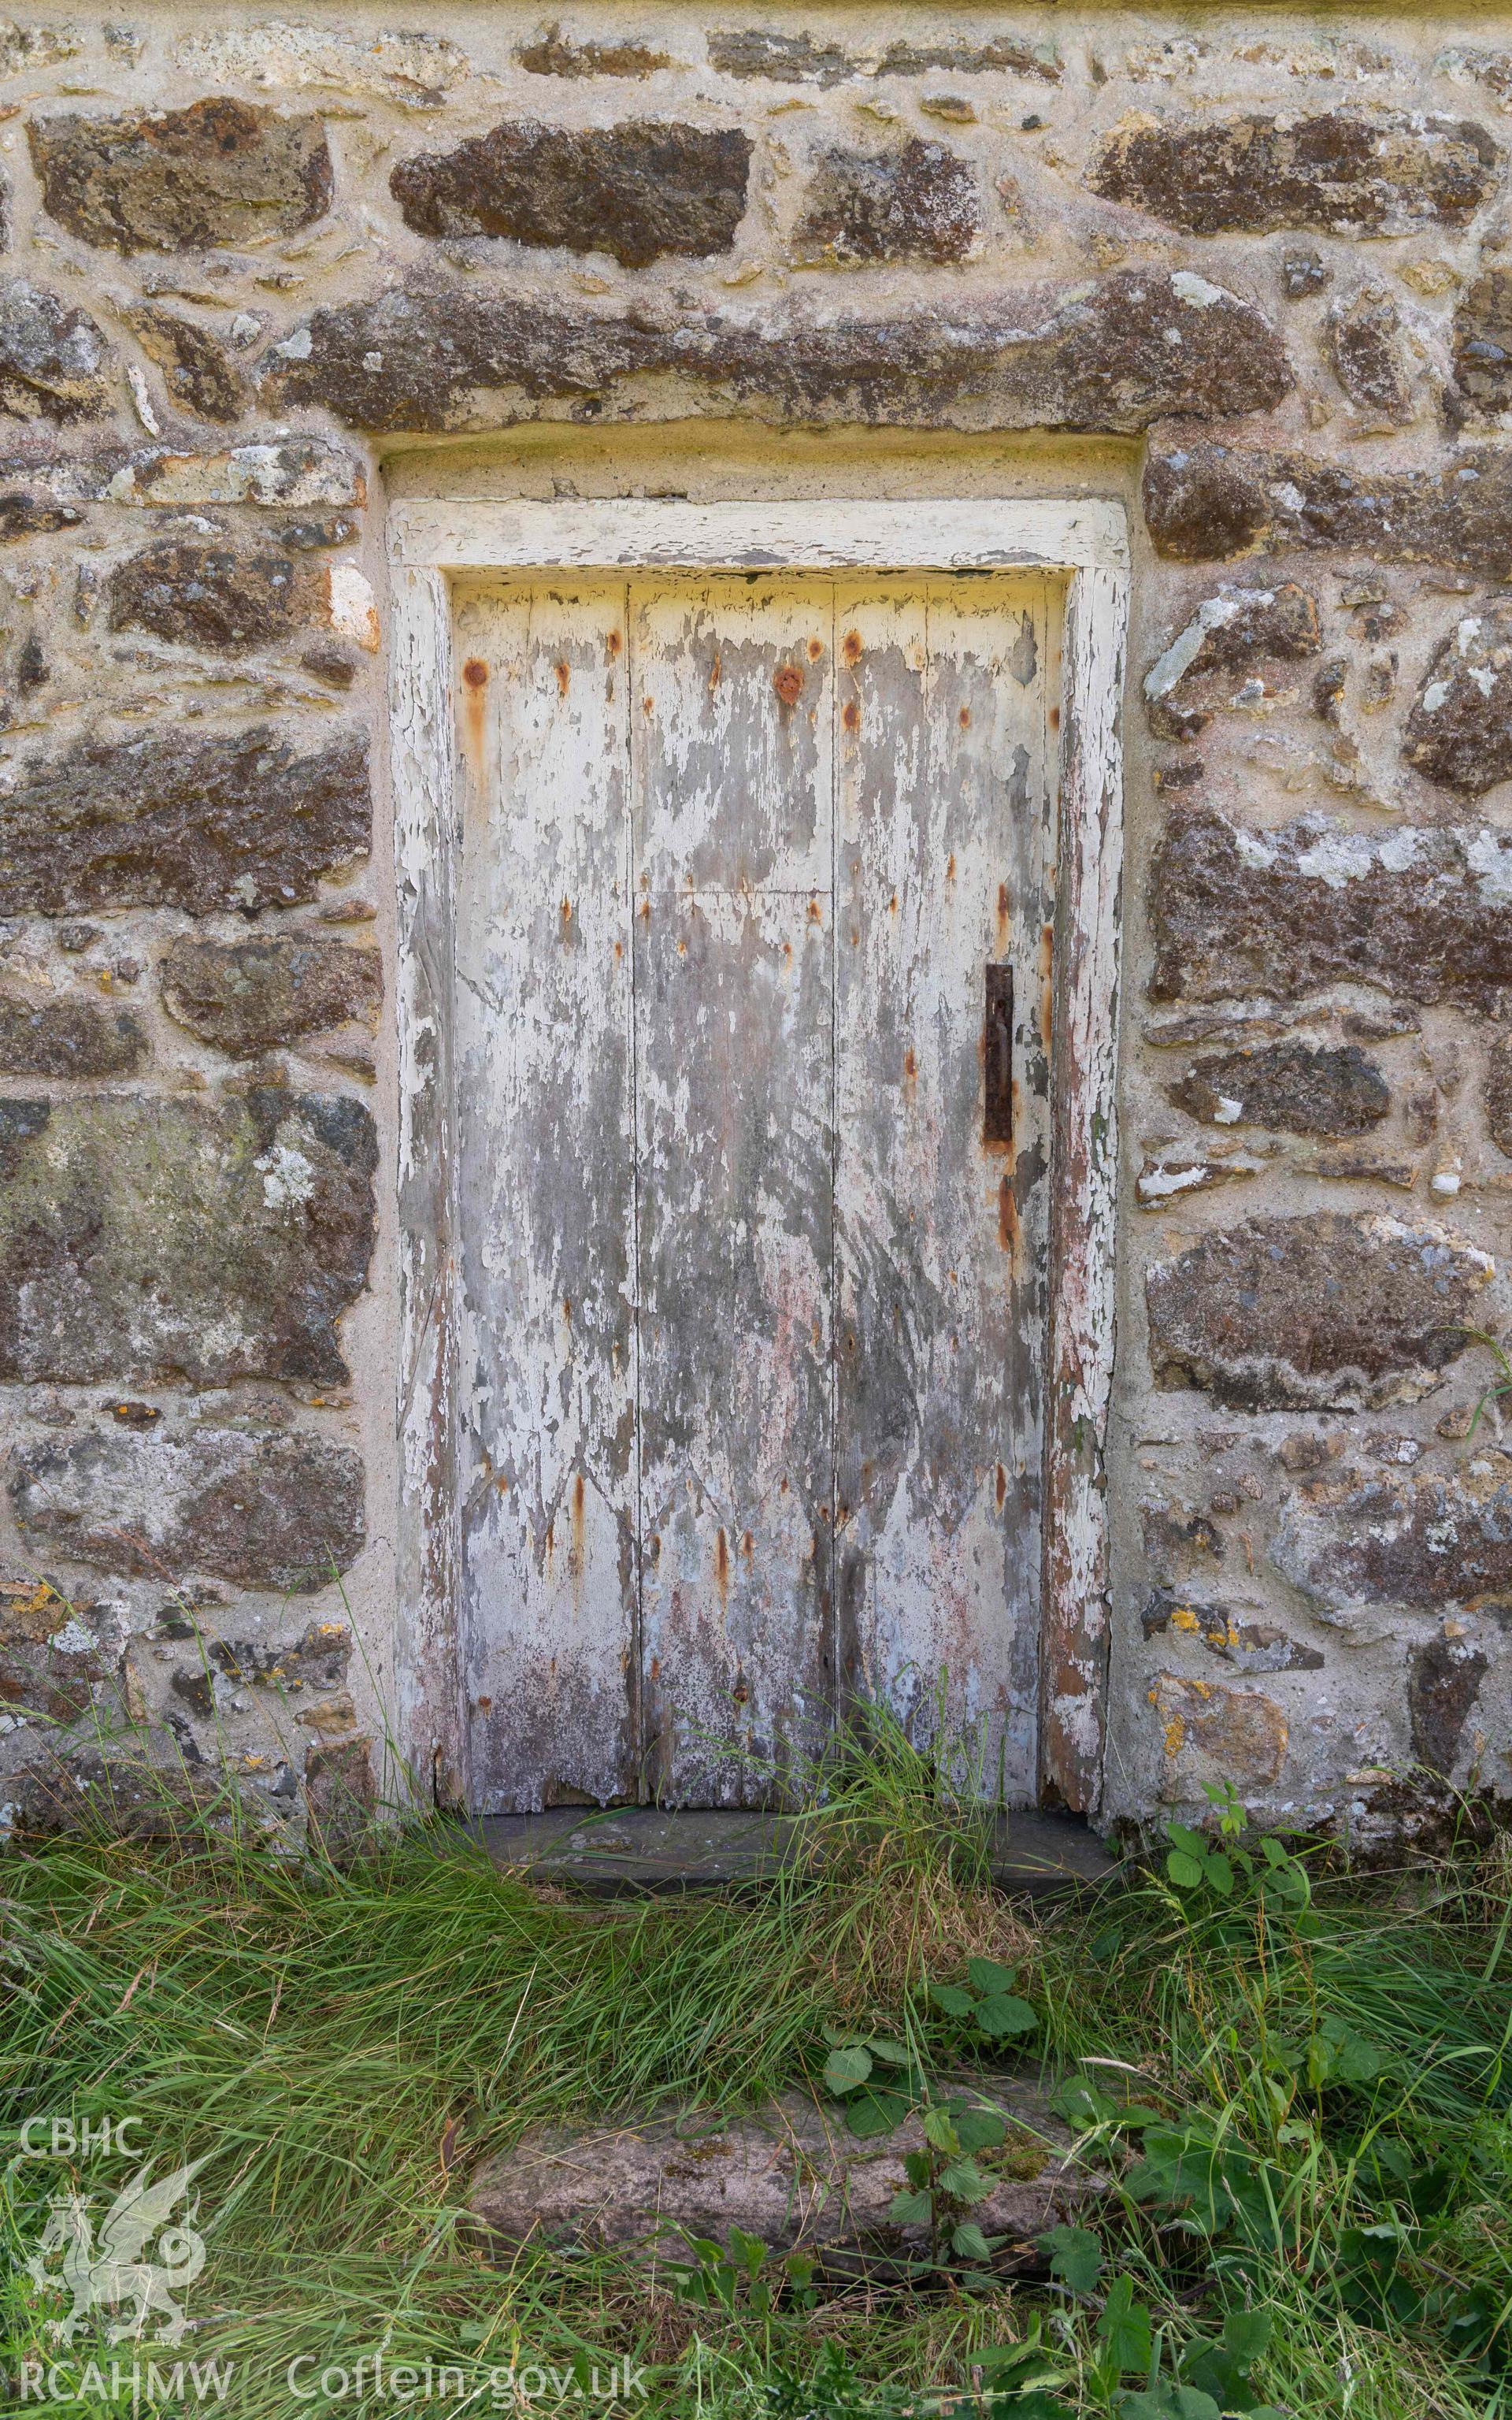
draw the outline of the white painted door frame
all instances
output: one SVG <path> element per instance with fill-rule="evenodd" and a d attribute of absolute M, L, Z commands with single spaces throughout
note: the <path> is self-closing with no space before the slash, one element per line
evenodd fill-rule
<path fill-rule="evenodd" d="M 1113 501 L 683 503 L 641 500 L 541 504 L 453 500 L 401 502 L 390 513 L 391 750 L 398 909 L 400 1347 L 397 1418 L 401 1470 L 396 1674 L 401 1745 L 424 1789 L 446 1804 L 465 1801 L 453 1409 L 455 1397 L 455 1157 L 451 1024 L 458 828 L 451 580 L 493 571 L 1049 571 L 1067 575 L 1051 1009 L 1052 1156 L 1044 1482 L 1042 1496 L 1041 1788 L 1081 1812 L 1095 1813 L 1101 1792 L 1108 1626 L 1105 1452 L 1115 1329 L 1119 912 L 1122 850 L 1121 700 L 1130 594 L 1125 512 Z"/>

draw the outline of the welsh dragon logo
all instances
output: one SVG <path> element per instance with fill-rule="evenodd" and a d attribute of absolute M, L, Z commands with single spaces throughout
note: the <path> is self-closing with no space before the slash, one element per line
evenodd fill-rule
<path fill-rule="evenodd" d="M 150 2162 L 118 2192 L 101 2224 L 98 2245 L 89 2215 L 89 2196 L 72 2193 L 54 2196 L 40 2245 L 24 2265 L 35 2284 L 43 2290 L 69 2289 L 74 2303 L 66 2318 L 47 2323 L 54 2339 L 70 2343 L 92 2308 L 135 2303 L 134 2313 L 107 2331 L 110 2344 L 142 2335 L 150 2313 L 163 2319 L 153 2340 L 172 2346 L 180 2343 L 188 2321 L 175 2298 L 195 2280 L 204 2265 L 207 2247 L 194 2226 L 199 2207 L 198 2195 L 177 2224 L 167 2224 L 204 2160 L 200 2160 L 150 2182 Z M 60 2252 L 61 2263 L 50 2265 Z"/>

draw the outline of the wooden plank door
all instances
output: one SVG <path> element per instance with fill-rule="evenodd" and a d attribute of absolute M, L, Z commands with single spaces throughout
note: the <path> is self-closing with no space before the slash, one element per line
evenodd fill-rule
<path fill-rule="evenodd" d="M 834 1707 L 830 1588 L 831 1452 L 833 662 L 830 588 L 724 578 L 682 589 L 639 589 L 631 614 L 637 907 L 635 965 L 637 1130 L 640 1230 L 642 1646 L 649 1787 L 681 1801 L 715 1806 L 769 1794 L 773 1760 L 821 1747 Z"/>
<path fill-rule="evenodd" d="M 464 823 L 455 1000 L 462 1311 L 456 1409 L 464 1681 L 471 1718 L 470 1761 L 478 1812 L 635 1794 L 640 1785 L 639 1593 L 632 1028 L 624 589 L 542 586 L 469 598 L 457 617 Z"/>
<path fill-rule="evenodd" d="M 939 1720 L 969 1740 L 980 1780 L 1021 1799 L 1034 1795 L 1045 1210 L 1046 985 L 1055 614 L 1041 579 L 841 582 L 764 575 L 524 584 L 468 597 L 456 624 L 465 808 L 456 1002 L 463 1268 L 459 1491 L 473 1801 L 481 1811 L 637 1795 L 705 1806 L 761 1802 L 788 1760 L 820 1754 L 839 1710 L 858 1695 L 885 1699 L 920 1738 Z M 988 1050 L 1007 1096 L 993 1123 Z"/>
<path fill-rule="evenodd" d="M 1047 602 L 1043 582 L 956 582 L 906 590 L 874 582 L 841 591 L 837 600 L 840 722 L 837 835 L 837 1592 L 841 1692 L 887 1703 L 918 1740 L 944 1723 L 965 1772 L 1018 1798 L 1034 1796 L 1039 1595 L 1037 1555 L 1044 1271 L 1045 1082 L 1039 1032 L 1048 766 L 1044 681 Z M 1010 1136 L 988 1135 L 986 1047 L 990 992 L 1012 1004 Z"/>

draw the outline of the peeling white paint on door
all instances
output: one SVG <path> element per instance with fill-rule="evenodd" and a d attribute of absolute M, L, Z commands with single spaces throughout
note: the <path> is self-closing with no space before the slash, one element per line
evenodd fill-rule
<path fill-rule="evenodd" d="M 936 1686 L 1011 1798 L 1035 1795 L 1040 1484 L 1046 1233 L 1046 837 L 1054 817 L 1045 685 L 1054 659 L 1053 593 L 1045 579 L 761 574 L 546 579 L 470 591 L 459 603 L 455 648 L 464 784 L 455 1006 L 463 1295 L 457 1461 L 473 1802 L 483 1810 L 640 1793 L 707 1805 L 763 1799 L 785 1759 L 819 1750 L 841 1705 L 856 1694 L 884 1697 L 918 1731 L 932 1725 Z M 1013 967 L 1012 1140 L 983 1133 L 986 969 Z"/>

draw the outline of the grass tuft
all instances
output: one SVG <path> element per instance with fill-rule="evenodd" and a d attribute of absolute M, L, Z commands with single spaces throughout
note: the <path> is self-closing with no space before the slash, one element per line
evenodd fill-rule
<path fill-rule="evenodd" d="M 455 1830 L 415 1823 L 351 1865 L 282 1860 L 244 1828 L 181 1816 L 177 1838 L 20 1844 L 0 1867 L 0 2144 L 4 2145 L 0 2368 L 58 2356 L 46 2327 L 63 2306 L 39 2297 L 25 2269 L 59 2190 L 90 2194 L 97 2222 L 132 2162 L 22 2154 L 26 2118 L 133 2118 L 157 2172 L 194 2160 L 208 2261 L 189 2298 L 195 2331 L 180 2351 L 235 2366 L 226 2409 L 267 2420 L 301 2410 L 393 2411 L 377 2394 L 301 2403 L 286 2382 L 293 2360 L 542 2365 L 567 2383 L 465 2409 L 590 2410 L 572 2381 L 626 2357 L 647 2375 L 621 2407 L 656 2420 L 862 2413 L 1094 2414 L 1148 2420 L 1237 2312 L 1270 2322 L 1247 2387 L 1275 2411 L 1362 2420 L 1466 2420 L 1507 2413 L 1512 2378 L 1512 1899 L 1506 1841 L 1366 1878 L 1278 1849 L 1292 1883 L 1178 1888 L 1161 1859 L 1035 1923 L 991 1889 L 988 1826 L 892 1727 L 873 1722 L 810 1785 L 798 1861 L 759 1896 L 596 1905 L 501 1874 Z M 764 2311 L 693 2308 L 666 2276 L 606 2256 L 532 2251 L 490 2269 L 458 2223 L 471 2169 L 534 2122 L 588 2120 L 651 2106 L 748 2104 L 823 2066 L 825 2030 L 872 2018 L 954 2056 L 929 1991 L 981 1956 L 1017 1966 L 1040 2024 L 1027 2051 L 1066 2086 L 1089 2147 L 1115 2178 L 1091 2288 L 965 2271 L 906 2293 L 854 2285 Z M 1148 2315 L 1154 2381 L 1108 2367 L 1113 2313 L 1127 2304 Z M 1009 2394 L 1014 2347 L 1045 2373 L 1028 2400 Z M 107 2353 L 102 2311 L 69 2354 Z"/>

